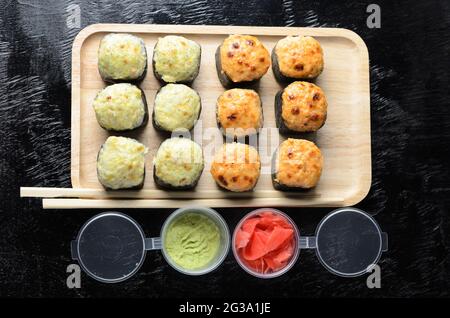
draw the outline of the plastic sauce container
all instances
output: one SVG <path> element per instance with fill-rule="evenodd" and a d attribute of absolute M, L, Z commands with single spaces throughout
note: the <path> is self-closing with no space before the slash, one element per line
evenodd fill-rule
<path fill-rule="evenodd" d="M 137 273 L 145 260 L 146 252 L 152 250 L 162 250 L 164 257 L 172 267 L 183 274 L 192 275 L 200 275 L 208 273 L 217 268 L 223 261 L 228 253 L 230 245 L 230 237 L 227 224 L 217 212 L 210 208 L 198 207 L 188 207 L 176 210 L 166 220 L 161 230 L 161 236 L 154 238 L 146 238 L 143 231 L 137 222 L 127 215 L 117 212 L 109 212 L 98 214 L 87 221 L 80 230 L 75 241 L 71 241 L 71 250 L 72 258 L 78 261 L 82 269 L 91 277 L 101 282 L 108 283 L 115 283 L 125 281 Z M 168 230 L 173 222 L 187 214 L 198 214 L 213 223 L 219 234 L 217 247 L 215 255 L 203 266 L 193 269 L 184 268 L 174 261 L 165 246 L 165 238 Z"/>
<path fill-rule="evenodd" d="M 259 278 L 272 278 L 277 277 L 287 272 L 295 263 L 298 257 L 300 249 L 299 248 L 300 234 L 296 225 L 286 214 L 278 210 L 270 208 L 261 208 L 253 211 L 249 213 L 238 223 L 233 234 L 232 245 L 233 253 L 239 265 L 248 273 Z M 277 267 L 277 271 L 272 269 Z M 283 261 L 276 261 L 280 259 Z"/>
<path fill-rule="evenodd" d="M 163 256 L 172 267 L 183 274 L 192 275 L 202 275 L 210 272 L 217 268 L 224 260 L 228 253 L 230 246 L 230 238 L 228 226 L 223 218 L 215 210 L 208 208 L 191 207 L 179 209 L 172 213 L 165 222 L 162 228 L 160 236 Z M 178 246 L 184 246 L 184 250 L 177 254 L 190 254 L 190 258 L 205 261 L 205 257 L 197 252 L 206 250 L 213 245 L 215 253 L 208 253 L 209 261 L 198 268 L 191 268 L 181 265 L 174 257 L 173 252 L 171 252 L 169 242 L 175 242 L 179 242 Z M 183 238 L 175 237 L 170 241 L 171 231 L 179 235 L 173 227 L 190 227 L 191 233 L 187 234 L 182 232 Z M 202 231 L 197 230 L 203 225 Z M 193 224 L 183 224 L 189 222 Z"/>
<path fill-rule="evenodd" d="M 317 227 L 314 236 L 302 236 L 294 222 L 284 213 L 276 209 L 267 208 L 255 210 L 249 213 L 239 222 L 233 234 L 232 246 L 233 253 L 239 265 L 248 273 L 259 278 L 274 278 L 286 273 L 294 265 L 298 258 L 301 249 L 315 249 L 316 255 L 323 266 L 332 273 L 344 277 L 354 277 L 362 275 L 370 271 L 380 259 L 382 252 L 387 251 L 388 245 L 387 234 L 381 231 L 380 227 L 370 215 L 356 208 L 342 208 L 333 211 L 323 218 Z M 279 270 L 267 273 L 248 265 L 243 253 L 239 251 L 242 241 L 238 236 L 246 222 L 253 219 L 263 213 L 271 213 L 285 219 L 293 229 L 293 236 L 296 243 L 289 259 Z M 252 255 L 258 256 L 263 254 L 268 255 L 275 245 L 269 236 L 273 235 L 269 232 L 262 234 L 255 249 L 251 244 L 244 246 L 251 251 L 246 254 L 253 262 Z M 279 245 L 283 243 L 280 238 L 277 244 Z"/>
<path fill-rule="evenodd" d="M 83 225 L 78 234 L 77 239 L 71 242 L 71 250 L 72 258 L 78 261 L 82 269 L 91 277 L 99 281 L 107 283 L 114 283 L 123 281 L 134 275 L 140 268 L 145 258 L 146 252 L 149 248 L 148 243 L 139 224 L 129 217 L 121 213 L 115 212 L 106 212 L 95 216 L 90 219 Z"/>
<path fill-rule="evenodd" d="M 228 253 L 230 246 L 230 237 L 228 227 L 222 217 L 213 209 L 201 207 L 188 207 L 176 210 L 164 222 L 159 237 L 147 238 L 139 224 L 127 215 L 116 212 L 101 213 L 88 220 L 81 228 L 75 240 L 71 242 L 72 258 L 78 261 L 82 269 L 91 277 L 101 282 L 110 283 L 122 282 L 133 276 L 141 267 L 149 250 L 161 250 L 164 257 L 170 266 L 181 273 L 189 275 L 200 275 L 208 273 L 219 267 Z M 383 252 L 387 251 L 388 243 L 387 234 L 381 231 L 380 227 L 372 217 L 363 211 L 353 208 L 342 208 L 333 211 L 323 218 L 317 227 L 314 236 L 301 236 L 296 224 L 284 213 L 276 209 L 264 208 L 249 213 L 239 222 L 233 234 L 232 245 L 233 253 L 239 265 L 248 273 L 259 278 L 273 278 L 284 274 L 289 271 L 299 258 L 300 249 L 314 249 L 320 262 L 326 269 L 334 274 L 345 277 L 353 277 L 365 274 L 378 262 Z M 245 253 L 247 259 L 242 258 L 243 249 L 247 238 L 238 232 L 245 225 L 248 232 L 253 232 L 247 229 L 255 224 L 247 221 L 262 213 L 271 213 L 275 218 L 270 217 L 259 224 L 258 243 Z M 259 271 L 258 262 L 267 253 L 270 257 L 265 260 L 276 270 L 267 270 L 263 266 Z M 195 247 L 199 252 L 199 261 L 190 256 L 192 249 L 196 255 Z M 180 261 L 186 254 L 191 258 L 186 261 L 189 266 L 183 266 L 184 259 Z M 184 242 L 179 246 L 188 249 L 185 253 L 178 248 L 177 241 Z M 237 248 L 237 242 L 243 246 Z"/>

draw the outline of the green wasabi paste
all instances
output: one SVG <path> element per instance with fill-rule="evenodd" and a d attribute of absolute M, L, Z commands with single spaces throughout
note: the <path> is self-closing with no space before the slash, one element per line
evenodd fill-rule
<path fill-rule="evenodd" d="M 209 217 L 199 213 L 191 212 L 176 217 L 169 225 L 164 238 L 164 246 L 167 253 L 174 262 L 181 267 L 190 270 L 200 269 L 206 266 L 215 259 L 219 251 L 220 243 L 220 230 L 214 221 Z"/>

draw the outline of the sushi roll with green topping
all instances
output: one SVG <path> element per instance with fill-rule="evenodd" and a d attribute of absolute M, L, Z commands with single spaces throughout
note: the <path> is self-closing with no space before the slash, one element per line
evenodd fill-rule
<path fill-rule="evenodd" d="M 192 188 L 196 186 L 204 168 L 204 160 L 201 146 L 187 138 L 174 137 L 166 140 L 161 144 L 153 160 L 153 174 L 155 182 L 158 186 L 166 189 L 181 190 Z"/>
<path fill-rule="evenodd" d="M 116 33 L 106 35 L 101 41 L 98 50 L 98 67 L 100 75 L 105 82 L 139 82 L 145 77 L 147 68 L 147 55 L 144 41 L 140 38 L 130 34 Z"/>
<path fill-rule="evenodd" d="M 144 145 L 135 140 L 130 138 L 110 136 L 102 146 L 97 157 L 97 174 L 99 182 L 107 189 L 113 190 L 120 189 L 139 189 L 143 187 L 145 176 L 145 155 L 148 150 Z"/>
<path fill-rule="evenodd" d="M 100 126 L 106 130 L 111 131 L 127 131 L 139 128 L 145 126 L 148 120 L 148 108 L 144 92 L 138 87 L 134 85 L 126 83 L 120 83 L 108 86 L 98 93 L 93 102 L 93 106 L 97 120 Z"/>
<path fill-rule="evenodd" d="M 190 84 L 197 76 L 199 72 L 201 57 L 201 48 L 199 44 L 193 41 L 180 36 L 169 35 L 158 39 L 153 51 L 153 69 L 155 77 L 163 83 L 177 83 Z"/>
<path fill-rule="evenodd" d="M 200 97 L 196 91 L 189 87 L 183 84 L 167 84 L 158 91 L 155 98 L 152 120 L 154 127 L 158 130 L 172 132 L 176 130 L 191 130 L 199 117 L 201 110 L 201 102 Z"/>

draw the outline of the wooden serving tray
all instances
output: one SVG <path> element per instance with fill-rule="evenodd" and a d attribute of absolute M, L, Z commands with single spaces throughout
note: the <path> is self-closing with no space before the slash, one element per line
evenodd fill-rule
<path fill-rule="evenodd" d="M 370 94 L 369 89 L 369 64 L 367 47 L 361 38 L 353 32 L 345 29 L 318 28 L 270 27 L 167 25 L 95 24 L 83 29 L 74 40 L 72 56 L 72 88 L 71 177 L 73 189 L 59 196 L 81 197 L 86 199 L 71 199 L 60 205 L 57 198 L 43 202 L 48 207 L 123 207 L 176 207 L 193 204 L 220 207 L 243 206 L 344 206 L 356 204 L 367 195 L 371 182 Z M 313 35 L 323 46 L 325 57 L 325 69 L 316 82 L 324 91 L 329 103 L 327 123 L 315 134 L 309 134 L 302 138 L 314 140 L 322 151 L 324 158 L 323 174 L 317 188 L 306 192 L 288 193 L 275 190 L 272 185 L 270 174 L 262 174 L 254 191 L 245 193 L 233 193 L 224 191 L 217 186 L 211 176 L 208 163 L 194 191 L 170 191 L 157 189 L 152 177 L 152 160 L 160 143 L 169 136 L 155 131 L 151 123 L 136 133 L 125 133 L 120 135 L 136 138 L 150 148 L 146 160 L 146 177 L 143 191 L 104 191 L 97 179 L 96 170 L 96 158 L 100 147 L 110 134 L 101 128 L 96 120 L 92 105 L 93 98 L 106 85 L 100 78 L 97 66 L 97 51 L 101 37 L 112 32 L 134 33 L 145 41 L 148 57 L 148 73 L 140 86 L 145 92 L 151 114 L 156 91 L 161 87 L 152 72 L 152 60 L 153 48 L 159 37 L 169 34 L 179 34 L 198 42 L 202 48 L 200 73 L 192 86 L 201 96 L 203 106 L 200 118 L 203 128 L 213 127 L 217 129 L 215 117 L 215 104 L 218 97 L 224 90 L 216 74 L 214 53 L 217 47 L 228 34 L 251 34 L 257 36 L 270 52 L 279 39 L 287 35 Z M 264 127 L 275 127 L 274 106 L 274 96 L 283 87 L 275 81 L 271 68 L 261 80 L 258 91 L 262 100 L 264 111 Z M 270 167 L 270 162 L 262 162 L 262 169 Z M 203 141 L 203 146 L 208 145 L 207 135 Z M 125 200 L 117 198 L 133 198 L 141 200 Z M 280 142 L 286 138 L 281 137 Z"/>

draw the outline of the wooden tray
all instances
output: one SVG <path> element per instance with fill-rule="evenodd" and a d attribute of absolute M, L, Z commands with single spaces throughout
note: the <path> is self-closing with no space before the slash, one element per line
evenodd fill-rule
<path fill-rule="evenodd" d="M 68 201 L 71 207 L 177 207 L 189 204 L 195 204 L 219 207 L 244 206 L 344 206 L 356 204 L 367 195 L 371 182 L 370 107 L 368 50 L 362 39 L 352 31 L 341 29 L 319 28 L 267 27 L 168 25 L 97 24 L 83 29 L 74 40 L 72 56 L 72 89 L 71 174 L 72 185 L 78 192 L 68 196 L 78 196 L 90 199 Z M 104 35 L 111 32 L 121 32 L 132 33 L 144 39 L 148 56 L 148 73 L 140 86 L 145 92 L 151 114 L 155 94 L 161 84 L 153 76 L 151 58 L 157 38 L 169 34 L 179 34 L 198 42 L 202 48 L 200 73 L 192 86 L 201 96 L 203 106 L 201 117 L 203 128 L 216 127 L 215 114 L 215 103 L 219 95 L 224 91 L 216 75 L 214 55 L 216 48 L 228 34 L 255 34 L 270 52 L 278 40 L 287 35 L 310 35 L 318 39 L 323 47 L 325 56 L 325 70 L 316 82 L 325 92 L 329 105 L 327 123 L 314 135 L 307 135 L 306 139 L 314 139 L 324 154 L 324 168 L 321 180 L 316 188 L 304 193 L 287 193 L 273 190 L 270 174 L 262 174 L 254 191 L 246 193 L 231 193 L 218 189 L 206 166 L 197 187 L 192 191 L 165 191 L 157 188 L 152 177 L 152 159 L 159 145 L 167 136 L 155 131 L 151 123 L 138 133 L 121 134 L 141 140 L 149 149 L 146 161 L 147 174 L 143 191 L 104 192 L 96 177 L 96 157 L 101 145 L 110 134 L 98 126 L 92 106 L 93 97 L 106 85 L 101 79 L 97 67 L 97 53 L 99 42 Z M 259 92 L 264 106 L 264 127 L 275 127 L 274 108 L 274 95 L 283 87 L 275 81 L 271 68 L 260 82 Z M 67 207 L 66 203 L 60 206 L 51 200 L 45 202 L 53 207 Z M 140 198 L 139 202 L 132 200 L 116 200 L 120 197 L 127 198 Z M 270 162 L 262 162 L 263 169 L 270 167 Z M 204 140 L 204 147 L 208 141 Z"/>

